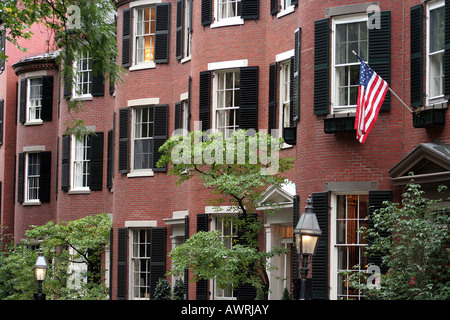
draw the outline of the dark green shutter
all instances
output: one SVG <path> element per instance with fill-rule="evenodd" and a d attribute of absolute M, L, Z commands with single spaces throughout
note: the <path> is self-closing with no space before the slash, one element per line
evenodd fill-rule
<path fill-rule="evenodd" d="M 175 102 L 175 107 L 174 128 L 175 130 L 182 129 L 182 102 L 177 102 L 176 104 Z"/>
<path fill-rule="evenodd" d="M 291 5 L 297 6 L 298 4 L 298 0 L 291 0 Z"/>
<path fill-rule="evenodd" d="M 42 99 L 41 106 L 42 104 L 41 115 L 41 119 L 44 121 L 52 121 L 53 107 L 53 76 L 44 76 L 42 80 L 43 85 L 42 88 Z"/>
<path fill-rule="evenodd" d="M 279 6 L 278 1 L 280 0 L 271 0 L 270 3 L 270 5 L 271 15 L 275 15 L 277 14 L 279 10 Z"/>
<path fill-rule="evenodd" d="M 150 299 L 153 299 L 154 297 L 155 290 L 158 280 L 165 277 L 166 271 L 166 227 L 156 227 L 151 229 L 150 262 Z"/>
<path fill-rule="evenodd" d="M 64 135 L 62 138 L 62 145 L 61 166 L 61 189 L 65 191 L 68 191 L 70 187 L 70 140 L 71 140 L 70 136 Z"/>
<path fill-rule="evenodd" d="M 277 129 L 277 86 L 277 77 L 278 71 L 277 64 L 276 62 L 269 65 L 269 91 L 268 93 L 269 97 L 268 120 L 268 130 Z"/>
<path fill-rule="evenodd" d="M 204 26 L 210 25 L 212 22 L 212 0 L 201 0 L 201 25 Z"/>
<path fill-rule="evenodd" d="M 122 38 L 122 66 L 125 67 L 130 67 L 131 63 L 132 45 L 132 9 L 125 9 L 123 12 Z"/>
<path fill-rule="evenodd" d="M 170 3 L 160 3 L 156 5 L 156 18 L 155 41 L 155 63 L 168 63 L 169 59 L 169 46 L 170 36 L 169 38 L 170 30 Z"/>
<path fill-rule="evenodd" d="M 375 28 L 369 29 L 368 62 L 371 68 L 391 86 L 391 11 L 380 12 L 380 29 Z M 390 92 L 387 92 L 385 99 L 380 109 L 381 111 L 390 109 Z"/>
<path fill-rule="evenodd" d="M 328 237 L 329 232 L 328 228 L 329 222 L 329 196 L 328 192 L 324 192 L 320 193 L 313 193 L 312 196 L 314 213 L 316 214 L 320 229 L 321 229 L 322 233 L 317 246 L 317 250 L 312 259 L 312 299 L 328 299 L 328 292 L 329 282 L 328 278 L 329 260 Z"/>
<path fill-rule="evenodd" d="M 19 115 L 19 122 L 23 124 L 26 122 L 26 117 L 27 97 L 27 79 L 22 79 L 20 82 L 20 86 Z"/>
<path fill-rule="evenodd" d="M 176 25 L 176 59 L 180 61 L 183 57 L 184 32 L 184 0 L 177 0 Z"/>
<path fill-rule="evenodd" d="M 159 148 L 167 141 L 168 135 L 168 125 L 169 105 L 154 105 L 154 124 L 153 129 L 154 127 L 153 144 L 153 171 L 158 172 L 166 172 L 167 168 L 165 167 L 159 168 L 156 164 L 160 159 L 162 155 L 159 151 Z"/>
<path fill-rule="evenodd" d="M 117 257 L 117 300 L 126 300 L 127 294 L 127 248 L 128 244 L 127 243 L 128 235 L 127 228 L 118 228 L 118 234 Z"/>
<path fill-rule="evenodd" d="M 113 169 L 114 149 L 114 131 L 109 129 L 108 133 L 108 137 L 107 156 L 107 189 L 110 190 L 112 189 L 113 181 Z"/>
<path fill-rule="evenodd" d="M 390 189 L 385 191 L 369 191 L 369 228 L 373 229 L 375 224 L 370 220 L 370 216 L 377 210 L 384 207 L 383 201 L 392 201 L 392 192 Z M 369 255 L 368 260 L 369 264 L 373 264 L 378 266 L 381 268 L 381 272 L 384 274 L 387 272 L 388 268 L 382 264 L 382 256 L 379 254 L 372 254 L 374 255 Z M 380 233 L 381 236 L 386 236 L 389 234 L 385 234 L 381 232 Z M 368 239 L 369 244 L 374 240 Z"/>
<path fill-rule="evenodd" d="M 243 20 L 252 19 L 258 19 L 259 17 L 259 0 L 241 0 L 242 10 L 241 16 Z"/>
<path fill-rule="evenodd" d="M 130 108 L 120 108 L 119 111 L 119 142 L 118 169 L 119 173 L 128 173 L 129 171 L 129 126 Z"/>
<path fill-rule="evenodd" d="M 50 203 L 51 185 L 51 151 L 44 151 L 46 152 L 41 152 L 40 157 L 40 166 L 39 189 L 39 199 L 41 203 Z"/>
<path fill-rule="evenodd" d="M 297 103 L 297 88 L 295 76 L 295 56 L 292 56 L 290 60 L 290 98 L 289 111 L 290 109 L 289 116 L 289 127 L 295 127 L 297 123 L 294 123 L 294 114 L 296 107 L 295 107 Z"/>
<path fill-rule="evenodd" d="M 70 99 L 72 95 L 72 94 L 73 74 L 66 74 L 64 77 L 64 88 L 63 95 L 65 99 Z M 64 61 L 65 65 L 71 67 L 73 72 L 73 61 L 72 57 L 68 56 L 67 55 L 66 61 Z"/>
<path fill-rule="evenodd" d="M 4 101 L 2 98 L 0 101 L 0 146 L 3 145 L 3 129 L 4 109 Z"/>
<path fill-rule="evenodd" d="M 196 284 L 196 300 L 207 300 L 208 298 L 208 280 L 205 280 L 201 279 L 203 280 L 198 280 Z M 202 231 L 208 231 L 209 229 L 209 218 L 208 214 L 198 214 L 197 217 L 197 232 Z"/>
<path fill-rule="evenodd" d="M 93 64 L 93 70 L 92 87 L 91 92 L 92 96 L 104 96 L 105 82 L 105 78 L 104 76 L 102 62 L 100 61 L 94 61 Z"/>
<path fill-rule="evenodd" d="M 103 174 L 103 159 L 104 137 L 104 132 L 97 132 L 91 135 L 90 135 L 88 140 L 90 145 L 89 151 L 90 169 L 90 185 L 89 183 L 90 190 L 98 191 L 102 190 Z"/>
<path fill-rule="evenodd" d="M 329 113 L 330 99 L 330 57 L 330 20 L 328 19 L 315 21 L 314 42 L 314 114 L 319 115 L 324 115 Z"/>
<path fill-rule="evenodd" d="M 298 255 L 296 247 L 296 241 L 295 236 L 293 236 L 292 257 L 292 280 L 298 279 L 299 277 L 299 266 Z M 299 220 L 299 202 L 300 200 L 298 195 L 293 196 L 293 228 L 295 229 Z"/>
<path fill-rule="evenodd" d="M 184 278 L 184 284 L 185 296 L 185 300 L 190 300 L 188 299 L 189 295 L 188 293 L 189 289 L 189 269 L 185 269 Z M 184 242 L 186 242 L 189 237 L 190 228 L 189 227 L 189 217 L 188 213 L 185 217 L 185 222 L 184 226 L 185 230 L 184 238 Z"/>
<path fill-rule="evenodd" d="M 5 51 L 6 41 L 5 29 L 1 30 L 0 31 L 0 53 L 3 53 L 3 55 L 6 55 Z M 0 74 L 2 73 L 5 67 L 5 60 L 0 58 Z"/>
<path fill-rule="evenodd" d="M 410 60 L 410 81 L 411 103 L 411 107 L 418 107 L 423 105 L 423 37 L 424 33 L 423 28 L 423 8 L 422 4 L 418 4 L 410 9 L 410 49 L 411 53 Z"/>
<path fill-rule="evenodd" d="M 199 95 L 199 119 L 202 124 L 202 130 L 205 131 L 211 129 L 211 124 L 210 120 L 211 114 L 211 71 L 204 71 L 200 72 Z"/>
<path fill-rule="evenodd" d="M 295 101 L 291 107 L 293 116 L 293 121 L 300 121 L 300 106 L 301 98 L 300 91 L 301 69 L 301 27 L 295 31 L 294 38 L 294 64 L 295 62 L 294 69 L 294 85 L 293 90 L 295 90 Z"/>
<path fill-rule="evenodd" d="M 258 132 L 258 90 L 259 70 L 257 66 L 255 67 L 244 67 L 240 69 L 240 97 L 239 120 L 239 128 L 247 130 L 252 129 Z"/>
<path fill-rule="evenodd" d="M 19 203 L 23 203 L 24 201 L 24 194 L 25 164 L 25 154 L 23 153 L 19 153 L 18 158 L 18 172 L 17 193 L 17 199 Z"/>
<path fill-rule="evenodd" d="M 449 0 L 445 0 L 445 41 L 444 64 L 444 91 L 445 99 L 449 99 L 450 97 L 450 2 Z"/>
<path fill-rule="evenodd" d="M 191 104 L 192 98 L 191 100 L 192 95 L 191 91 L 192 87 L 192 78 L 193 77 L 189 76 L 188 81 L 188 94 L 187 109 L 188 107 L 187 114 L 187 118 L 188 116 L 187 123 L 187 131 L 191 131 L 190 127 L 191 115 Z"/>

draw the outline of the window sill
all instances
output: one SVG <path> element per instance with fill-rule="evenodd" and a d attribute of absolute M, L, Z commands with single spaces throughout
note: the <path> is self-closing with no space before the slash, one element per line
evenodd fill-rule
<path fill-rule="evenodd" d="M 91 192 L 91 190 L 87 188 L 85 189 L 73 189 L 69 191 L 68 192 L 69 195 L 82 194 L 90 194 Z"/>
<path fill-rule="evenodd" d="M 153 170 L 149 170 L 151 169 L 147 170 L 141 170 L 133 171 L 127 174 L 128 179 L 129 178 L 142 177 L 153 177 L 154 175 L 154 174 Z"/>
<path fill-rule="evenodd" d="M 32 120 L 34 121 L 29 121 L 24 124 L 26 126 L 30 126 L 41 125 L 43 124 L 43 120 Z"/>
<path fill-rule="evenodd" d="M 87 95 L 78 96 L 74 96 L 69 100 L 72 101 L 89 101 L 93 100 L 93 96 L 91 94 L 87 94 Z"/>
<path fill-rule="evenodd" d="M 38 200 L 30 200 L 26 201 L 21 205 L 26 206 L 40 206 L 41 204 L 42 203 Z"/>
<path fill-rule="evenodd" d="M 291 13 L 295 11 L 295 7 L 296 6 L 292 5 L 290 6 L 284 10 L 279 12 L 277 15 L 277 18 L 280 18 Z"/>
<path fill-rule="evenodd" d="M 129 71 L 133 71 L 140 70 L 156 68 L 156 64 L 153 62 L 149 62 L 151 63 L 145 63 L 134 65 L 129 68 Z"/>
<path fill-rule="evenodd" d="M 182 64 L 187 62 L 191 60 L 191 56 L 187 56 L 189 57 L 186 57 L 182 59 L 181 58 L 181 62 Z"/>
<path fill-rule="evenodd" d="M 234 18 L 230 18 L 222 19 L 210 25 L 210 27 L 211 29 L 221 27 L 231 26 L 238 25 L 242 25 L 244 24 L 244 20 L 240 17 L 232 17 Z"/>

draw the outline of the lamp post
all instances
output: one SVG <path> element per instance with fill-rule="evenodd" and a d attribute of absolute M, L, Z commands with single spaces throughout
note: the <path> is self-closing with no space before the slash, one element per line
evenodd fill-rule
<path fill-rule="evenodd" d="M 315 213 L 313 212 L 312 199 L 310 195 L 307 200 L 307 205 L 305 208 L 305 213 L 302 214 L 294 231 L 296 242 L 296 247 L 299 259 L 302 261 L 301 272 L 301 283 L 300 300 L 305 300 L 305 290 L 308 271 L 308 265 L 309 257 L 315 253 L 317 246 L 318 240 L 322 232 L 321 231 Z"/>
<path fill-rule="evenodd" d="M 35 280 L 38 282 L 38 293 L 33 295 L 34 300 L 44 300 L 46 299 L 46 295 L 42 293 L 42 284 L 45 280 L 48 267 L 46 259 L 43 255 L 42 249 L 41 248 L 37 259 L 33 269 L 34 269 Z"/>

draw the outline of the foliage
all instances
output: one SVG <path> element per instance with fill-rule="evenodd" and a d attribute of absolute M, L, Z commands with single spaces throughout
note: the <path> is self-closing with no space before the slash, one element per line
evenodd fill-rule
<path fill-rule="evenodd" d="M 185 286 L 183 281 L 181 280 L 176 280 L 173 290 L 173 300 L 184 300 L 185 290 Z"/>
<path fill-rule="evenodd" d="M 441 200 L 431 200 L 425 197 L 424 192 L 419 185 L 412 181 L 407 187 L 403 197 L 401 205 L 397 203 L 385 202 L 386 207 L 376 211 L 371 218 L 374 228 L 360 230 L 371 239 L 367 249 L 370 254 L 381 254 L 383 263 L 389 269 L 387 273 L 380 276 L 379 289 L 371 283 L 367 284 L 367 274 L 359 273 L 349 275 L 349 281 L 352 286 L 363 291 L 367 297 L 377 299 L 421 299 L 446 300 L 450 298 L 450 231 L 450 211 L 448 207 L 443 206 Z M 445 191 L 447 187 L 440 187 L 440 191 Z"/>
<path fill-rule="evenodd" d="M 168 280 L 164 278 L 160 278 L 157 283 L 155 290 L 154 296 L 154 300 L 170 300 L 171 296 L 171 290 L 170 285 Z"/>
<path fill-rule="evenodd" d="M 77 299 L 94 300 L 107 298 L 107 290 L 102 282 L 101 255 L 109 241 L 109 234 L 111 226 L 111 220 L 107 214 L 98 214 L 72 221 L 56 223 L 51 221 L 44 225 L 38 227 L 34 226 L 25 233 L 28 239 L 41 240 L 40 245 L 49 265 L 46 279 L 43 285 L 43 292 L 47 295 L 47 299 Z M 38 254 L 25 242 L 15 247 L 11 245 L 8 249 L 0 252 L 0 299 L 32 299 L 32 295 L 36 290 L 36 284 L 32 270 Z M 77 275 L 69 269 L 70 264 L 87 264 L 87 271 Z"/>
<path fill-rule="evenodd" d="M 285 181 L 284 173 L 293 167 L 293 158 L 280 158 L 279 153 L 284 143 L 283 139 L 277 139 L 264 132 L 257 132 L 238 130 L 226 136 L 221 133 L 213 133 L 196 131 L 183 135 L 173 135 L 159 150 L 162 155 L 158 163 L 159 167 L 171 165 L 170 173 L 178 178 L 177 185 L 196 177 L 200 177 L 205 187 L 211 191 L 214 197 L 208 201 L 218 212 L 223 204 L 229 205 L 229 213 L 234 214 L 227 217 L 239 234 L 238 242 L 234 241 L 232 248 L 226 247 L 222 240 L 224 235 L 219 232 L 199 232 L 188 239 L 186 243 L 176 248 L 170 253 L 173 269 L 171 274 L 182 274 L 187 267 L 193 270 L 194 280 L 215 278 L 219 288 L 235 288 L 241 283 L 250 283 L 267 297 L 269 290 L 269 278 L 266 270 L 275 268 L 267 263 L 267 259 L 283 252 L 279 247 L 269 252 L 261 251 L 257 237 L 263 226 L 261 219 L 254 219 L 250 213 L 255 213 L 257 208 L 263 206 L 267 208 L 266 213 L 274 213 L 279 206 L 275 203 L 263 203 L 263 193 L 270 186 L 281 187 Z"/>
<path fill-rule="evenodd" d="M 283 292 L 281 300 L 291 300 L 291 296 L 289 290 L 285 287 L 283 291 Z"/>

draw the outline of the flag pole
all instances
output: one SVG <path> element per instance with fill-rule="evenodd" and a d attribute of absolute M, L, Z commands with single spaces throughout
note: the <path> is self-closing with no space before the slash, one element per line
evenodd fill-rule
<path fill-rule="evenodd" d="M 388 90 L 405 106 L 412 115 L 414 112 L 396 93 L 392 90 L 390 86 L 389 86 Z M 353 50 L 352 49 L 352 53 L 356 56 L 363 62 L 365 63 L 363 59 L 359 57 L 359 55 Z M 366 64 L 368 67 L 367 63 Z"/>

